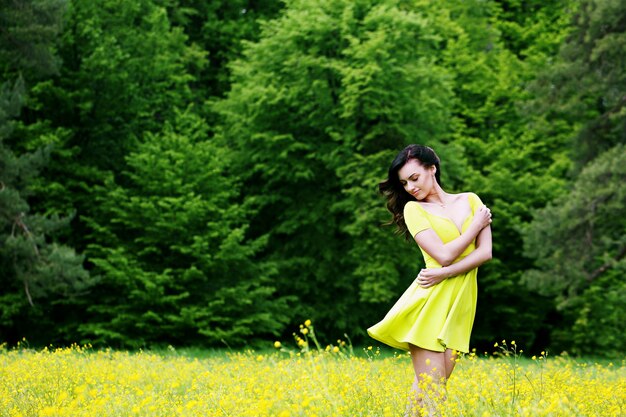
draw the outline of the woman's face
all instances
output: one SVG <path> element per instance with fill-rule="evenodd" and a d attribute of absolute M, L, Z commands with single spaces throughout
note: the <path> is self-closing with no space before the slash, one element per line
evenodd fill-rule
<path fill-rule="evenodd" d="M 434 176 L 436 168 L 432 166 L 428 168 L 424 167 L 417 159 L 410 159 L 399 169 L 398 174 L 399 180 L 406 191 L 418 200 L 423 200 L 430 194 L 433 189 L 436 182 Z"/>

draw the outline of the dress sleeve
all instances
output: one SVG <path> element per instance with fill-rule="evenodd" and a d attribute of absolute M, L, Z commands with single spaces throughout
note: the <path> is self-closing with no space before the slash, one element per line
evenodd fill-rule
<path fill-rule="evenodd" d="M 419 207 L 417 202 L 408 202 L 404 208 L 404 219 L 407 227 L 410 233 L 413 237 L 418 233 L 424 230 L 428 229 L 432 227 L 423 210 Z"/>
<path fill-rule="evenodd" d="M 472 212 L 474 215 L 476 211 L 480 206 L 484 205 L 484 204 L 478 196 L 479 195 L 473 194 L 475 193 L 470 193 L 469 195 L 469 199 L 470 205 Z"/>

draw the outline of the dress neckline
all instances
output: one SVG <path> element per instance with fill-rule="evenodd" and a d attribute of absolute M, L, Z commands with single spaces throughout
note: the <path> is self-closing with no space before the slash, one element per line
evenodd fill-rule
<path fill-rule="evenodd" d="M 453 224 L 457 230 L 459 234 L 462 234 L 462 229 L 469 216 L 473 213 L 470 199 L 470 195 L 468 192 L 467 197 L 467 199 L 469 204 L 470 210 L 468 214 L 464 217 L 461 223 L 461 227 L 459 228 L 458 224 L 450 217 L 430 212 L 430 211 L 425 209 L 420 203 L 421 202 L 417 201 L 418 206 L 425 212 L 430 215 L 438 217 L 447 220 Z"/>

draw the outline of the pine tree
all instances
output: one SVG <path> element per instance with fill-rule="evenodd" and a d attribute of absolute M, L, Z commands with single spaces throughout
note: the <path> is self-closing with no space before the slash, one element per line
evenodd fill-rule
<path fill-rule="evenodd" d="M 128 167 L 121 175 L 119 183 L 111 175 L 105 182 L 96 201 L 101 216 L 88 220 L 93 232 L 87 254 L 103 278 L 97 296 L 88 310 L 87 323 L 80 326 L 79 333 L 93 342 L 135 346 L 158 343 L 242 345 L 253 337 L 276 335 L 285 325 L 288 309 L 286 297 L 277 297 L 272 282 L 273 274 L 268 265 L 254 261 L 255 253 L 264 247 L 264 239 L 250 240 L 245 238 L 251 203 L 238 205 L 236 200 L 240 191 L 236 178 L 226 175 L 232 162 L 230 153 L 208 138 L 206 122 L 190 109 L 178 113 L 172 122 L 167 122 L 160 133 L 146 135 L 142 144 L 127 157 Z"/>
<path fill-rule="evenodd" d="M 10 3 L 3 3 L 0 7 L 0 24 L 3 28 L 0 32 L 1 81 L 0 90 L 0 271 L 0 284 L 3 289 L 0 299 L 0 328 L 6 340 L 13 341 L 21 337 L 44 340 L 54 334 L 49 327 L 56 309 L 68 300 L 83 295 L 94 282 L 82 265 L 83 257 L 76 254 L 74 250 L 55 241 L 53 232 L 68 225 L 69 217 L 61 218 L 31 211 L 29 201 L 33 196 L 32 187 L 41 170 L 47 164 L 50 147 L 40 147 L 27 152 L 17 145 L 13 136 L 17 118 L 28 93 L 29 84 L 58 70 L 58 60 L 54 52 L 54 45 L 60 26 L 64 1 L 20 1 Z"/>
<path fill-rule="evenodd" d="M 622 278 L 626 268 L 626 191 L 623 185 L 626 180 L 626 145 L 617 145 L 587 164 L 575 181 L 571 190 L 535 213 L 534 220 L 527 229 L 525 244 L 527 254 L 536 260 L 536 269 L 527 274 L 526 284 L 556 299 L 567 320 L 564 326 L 554 332 L 555 339 L 565 346 L 572 346 L 579 353 L 588 353 L 606 355 L 622 355 L 620 347 L 624 345 L 626 330 L 625 304 L 623 294 L 626 287 Z"/>
<path fill-rule="evenodd" d="M 583 0 L 578 3 L 572 24 L 572 31 L 561 47 L 558 59 L 538 79 L 534 87 L 540 99 L 534 102 L 537 114 L 541 114 L 545 120 L 545 124 L 559 127 L 565 125 L 571 126 L 569 140 L 571 157 L 576 162 L 575 169 L 579 169 L 604 151 L 618 144 L 626 142 L 626 55 L 623 50 L 626 40 L 626 3 L 620 0 Z M 553 133 L 547 129 L 546 134 Z"/>
<path fill-rule="evenodd" d="M 570 171 L 571 185 L 542 210 L 537 211 L 525 234 L 526 253 L 536 259 L 536 269 L 525 280 L 529 287 L 536 288 L 556 300 L 564 321 L 552 331 L 553 338 L 563 347 L 584 353 L 619 355 L 624 344 L 624 324 L 623 279 L 626 244 L 623 237 L 626 226 L 624 219 L 625 196 L 623 191 L 626 135 L 626 83 L 624 46 L 626 42 L 626 4 L 618 0 L 585 0 L 577 3 L 570 35 L 565 40 L 553 65 L 545 70 L 532 86 L 538 98 L 534 101 L 538 130 L 549 136 L 555 133 L 566 139 L 567 151 L 574 163 Z"/>

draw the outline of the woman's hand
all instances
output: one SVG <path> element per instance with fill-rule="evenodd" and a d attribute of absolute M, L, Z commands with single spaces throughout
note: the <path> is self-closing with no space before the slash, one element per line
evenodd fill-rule
<path fill-rule="evenodd" d="M 447 268 L 445 267 L 442 268 L 426 268 L 421 270 L 416 279 L 417 283 L 423 288 L 429 288 L 439 283 L 450 276 L 446 272 Z"/>
<path fill-rule="evenodd" d="M 481 230 L 487 226 L 491 224 L 492 220 L 491 219 L 492 216 L 489 208 L 483 205 L 478 208 L 475 213 L 472 222 L 472 224 L 479 228 L 478 230 Z"/>

